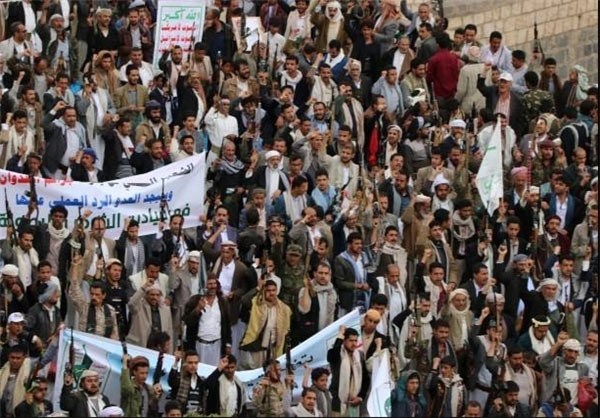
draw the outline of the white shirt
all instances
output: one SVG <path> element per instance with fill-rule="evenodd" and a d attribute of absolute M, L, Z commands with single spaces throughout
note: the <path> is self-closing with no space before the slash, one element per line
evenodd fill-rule
<path fill-rule="evenodd" d="M 213 301 L 212 306 L 207 303 L 199 320 L 198 337 L 203 340 L 210 342 L 221 339 L 221 313 L 217 297 Z"/>
<path fill-rule="evenodd" d="M 36 16 L 34 11 L 33 10 L 31 3 L 23 1 L 22 3 L 24 11 L 25 18 L 25 22 L 23 22 L 26 28 L 28 34 L 29 33 L 33 33 L 35 30 L 37 22 Z"/>
<path fill-rule="evenodd" d="M 235 269 L 235 262 L 233 260 L 228 264 L 223 263 L 219 277 L 219 282 L 224 296 L 227 296 L 231 292 L 232 288 L 233 277 Z"/>
<path fill-rule="evenodd" d="M 399 74 L 406 56 L 406 54 L 402 53 L 399 49 L 394 53 L 393 60 L 393 65 L 396 69 L 398 73 Z"/>
<path fill-rule="evenodd" d="M 561 221 L 560 226 L 561 229 L 564 229 L 565 225 L 565 221 L 567 212 L 568 202 L 568 197 L 561 203 L 560 199 L 557 196 L 556 203 L 556 215 L 560 217 Z"/>
<path fill-rule="evenodd" d="M 80 148 L 80 141 L 74 129 L 66 129 L 66 150 L 61 160 L 61 164 L 67 167 L 70 165 L 70 158 L 76 155 Z"/>
<path fill-rule="evenodd" d="M 155 74 L 151 64 L 146 62 L 142 61 L 141 65 L 139 69 L 139 73 L 142 83 L 145 87 L 149 87 L 151 81 L 153 81 Z M 126 69 L 128 65 L 132 64 L 131 60 L 127 62 L 127 63 L 120 67 L 119 73 L 120 75 L 120 80 L 125 83 L 127 83 Z"/>
<path fill-rule="evenodd" d="M 269 200 L 273 195 L 279 188 L 280 173 L 277 169 L 273 169 L 268 166 L 266 170 L 267 179 L 267 183 L 268 189 L 266 195 Z"/>
<path fill-rule="evenodd" d="M 93 259 L 87 272 L 87 275 L 92 276 L 96 275 L 96 264 L 98 260 L 98 256 L 96 252 L 97 247 L 98 249 L 98 244 L 94 239 L 94 246 L 92 250 L 94 251 Z M 108 260 L 110 254 L 106 243 L 103 239 L 101 245 L 102 257 L 103 255 L 104 260 Z"/>
<path fill-rule="evenodd" d="M 225 416 L 233 416 L 237 410 L 237 402 L 238 392 L 237 387 L 234 381 L 230 381 L 229 379 L 225 379 L 220 383 L 226 385 L 225 392 L 226 394 L 225 411 L 223 411 Z"/>

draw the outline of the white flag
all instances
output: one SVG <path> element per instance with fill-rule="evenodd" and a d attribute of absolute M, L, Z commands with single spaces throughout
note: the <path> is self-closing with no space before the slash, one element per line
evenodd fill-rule
<path fill-rule="evenodd" d="M 374 364 L 373 373 L 372 388 L 367 401 L 367 410 L 370 417 L 391 417 L 391 393 L 393 386 L 390 376 L 389 360 L 389 353 L 386 348 L 379 357 L 379 363 L 377 367 Z"/>
<path fill-rule="evenodd" d="M 485 155 L 478 172 L 476 179 L 477 188 L 481 199 L 490 216 L 492 216 L 495 209 L 499 207 L 499 201 L 503 196 L 503 159 L 500 121 L 499 118 L 485 152 Z"/>

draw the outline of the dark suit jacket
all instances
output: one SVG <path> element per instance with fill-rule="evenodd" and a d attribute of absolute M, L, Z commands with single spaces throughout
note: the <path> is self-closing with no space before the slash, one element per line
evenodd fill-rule
<path fill-rule="evenodd" d="M 71 393 L 72 387 L 63 385 L 60 400 L 60 408 L 69 412 L 69 415 L 75 417 L 90 417 L 86 398 L 82 391 L 72 392 Z M 111 405 L 109 399 L 105 396 L 101 394 L 103 402 L 107 405 Z"/>
<path fill-rule="evenodd" d="M 207 391 L 206 398 L 206 409 L 205 413 L 208 415 L 217 415 L 221 412 L 220 399 L 220 386 L 219 379 L 222 374 L 222 372 L 217 368 L 208 376 L 204 382 L 205 390 Z M 244 407 L 245 399 L 242 399 L 242 387 L 236 383 L 237 395 L 237 409 L 239 413 L 237 416 L 242 416 L 241 412 Z"/>
<path fill-rule="evenodd" d="M 525 305 L 525 309 L 523 315 L 523 320 L 521 330 L 521 334 L 528 332 L 530 326 L 531 326 L 533 318 L 539 315 L 548 316 L 549 314 L 548 302 L 542 296 L 541 292 L 527 290 L 526 285 L 526 281 L 522 279 L 519 280 L 520 290 L 519 297 L 522 299 Z M 554 323 L 550 325 L 550 330 L 555 337 L 559 332 Z M 560 312 L 564 312 L 564 306 L 559 302 L 557 302 L 558 308 Z"/>
<path fill-rule="evenodd" d="M 252 279 L 251 274 L 252 269 L 248 269 L 241 261 L 235 260 L 235 266 L 231 288 L 232 290 L 233 298 L 229 300 L 227 305 L 230 324 L 235 325 L 239 321 L 242 298 L 250 289 L 255 288 L 256 284 L 255 280 Z M 219 267 L 215 272 L 218 276 L 220 275 L 221 267 Z M 203 249 L 207 246 L 205 242 Z"/>
<path fill-rule="evenodd" d="M 105 141 L 105 156 L 103 166 L 103 170 L 106 181 L 115 180 L 117 171 L 121 158 L 123 152 L 123 148 L 119 139 L 114 129 L 112 127 L 106 130 L 101 134 L 101 138 Z"/>
<path fill-rule="evenodd" d="M 185 349 L 195 349 L 198 333 L 200 316 L 202 316 L 202 311 L 199 315 L 195 309 L 201 297 L 200 295 L 193 295 L 185 305 L 183 320 L 187 326 L 186 330 Z M 218 302 L 221 313 L 221 353 L 225 354 L 225 344 L 231 344 L 232 340 L 231 333 L 231 323 L 229 317 L 229 302 L 222 297 L 218 297 Z"/>
<path fill-rule="evenodd" d="M 207 261 L 208 262 L 214 262 L 219 257 L 222 241 L 221 235 L 219 234 L 216 239 L 214 244 L 211 246 L 210 244 L 206 245 L 208 240 L 205 236 L 206 229 L 206 225 L 203 225 L 197 228 L 198 246 L 201 247 Z M 226 233 L 230 241 L 234 242 L 238 242 L 238 230 L 230 225 L 227 225 Z M 217 227 L 215 226 L 212 231 L 209 231 L 208 238 L 215 232 Z"/>
<path fill-rule="evenodd" d="M 126 252 L 126 248 L 127 232 L 123 230 L 119 238 L 115 243 L 115 249 L 117 256 L 117 258 L 123 262 L 125 261 Z M 137 238 L 142 242 L 142 244 L 144 251 L 144 259 L 147 261 L 152 255 L 151 247 L 147 240 L 142 237 Z M 129 277 L 132 273 L 127 273 L 123 267 L 122 278 L 124 279 Z M 123 280 L 127 282 L 127 280 Z"/>
<path fill-rule="evenodd" d="M 477 295 L 474 281 L 471 279 L 459 287 L 468 291 L 471 304 L 470 305 L 470 309 L 473 313 L 475 318 L 479 317 L 483 308 L 485 307 L 485 302 L 486 294 L 481 292 Z"/>
<path fill-rule="evenodd" d="M 505 271 L 507 263 L 503 263 L 495 263 L 493 277 L 497 278 L 504 287 L 505 293 L 505 302 L 504 313 L 511 316 L 515 320 L 517 317 L 517 311 L 520 297 L 521 285 L 521 281 L 526 280 L 521 277 L 513 270 Z"/>
<path fill-rule="evenodd" d="M 375 331 L 375 336 L 374 334 L 373 340 L 365 354 L 365 361 L 369 359 L 370 357 L 374 355 L 376 348 L 375 339 L 380 338 L 381 338 L 382 342 L 382 349 L 385 348 L 389 347 L 389 338 L 381 333 L 377 331 Z"/>
<path fill-rule="evenodd" d="M 567 207 L 565 223 L 565 228 L 571 236 L 576 225 L 582 222 L 583 218 L 583 205 L 581 201 L 569 193 L 567 203 Z M 554 215 L 557 213 L 557 201 L 556 194 L 552 193 L 545 196 L 544 199 L 550 206 L 547 212 L 547 216 Z"/>
<path fill-rule="evenodd" d="M 248 188 L 261 188 L 266 189 L 266 174 L 267 166 L 261 166 L 256 169 L 248 183 Z M 286 175 L 282 171 L 279 177 L 278 189 L 283 193 L 286 189 L 283 181 L 281 177 Z M 269 197 L 266 198 L 269 199 Z"/>
<path fill-rule="evenodd" d="M 15 418 L 28 418 L 35 417 L 37 412 L 35 406 L 28 404 L 25 400 L 15 407 Z M 48 400 L 43 400 L 44 407 L 46 414 L 51 414 L 53 411 L 53 404 Z M 44 415 L 47 416 L 49 415 Z"/>
<path fill-rule="evenodd" d="M 86 182 L 90 182 L 89 176 L 87 172 L 81 164 L 77 164 L 73 163 L 71 166 L 71 178 L 75 181 Z M 98 182 L 102 182 L 106 181 L 106 179 L 103 170 L 98 170 L 97 176 Z"/>
<path fill-rule="evenodd" d="M 130 162 L 132 166 L 136 169 L 136 174 L 142 174 L 150 172 L 154 170 L 154 166 L 152 158 L 149 153 L 145 152 L 140 153 L 134 152 L 131 157 Z M 163 156 L 164 165 L 167 165 L 171 163 L 170 157 L 166 156 Z"/>
<path fill-rule="evenodd" d="M 165 230 L 163 233 L 162 239 L 158 240 L 154 240 L 152 247 L 152 252 L 153 256 L 159 258 L 163 265 L 169 262 L 173 253 L 175 249 L 175 245 L 173 241 L 173 233 L 169 230 Z M 180 239 L 184 240 L 187 247 L 189 251 L 197 250 L 197 247 L 193 240 L 183 233 Z"/>
<path fill-rule="evenodd" d="M 510 96 L 510 115 L 507 115 L 510 127 L 514 130 L 518 139 L 527 132 L 527 124 L 525 108 L 521 96 L 511 91 Z M 498 100 L 498 88 L 495 86 L 485 86 L 485 78 L 479 77 L 477 81 L 477 88 L 486 99 L 486 109 L 492 114 L 494 113 Z"/>

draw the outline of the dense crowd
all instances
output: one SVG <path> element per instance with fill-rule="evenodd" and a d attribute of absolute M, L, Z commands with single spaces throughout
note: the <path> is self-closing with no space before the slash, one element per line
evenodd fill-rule
<path fill-rule="evenodd" d="M 175 44 L 155 58 L 157 0 L 26 0 L 0 2 L 0 169 L 51 179 L 96 183 L 143 174 L 197 154 L 206 156 L 206 176 L 189 185 L 190 198 L 206 183 L 205 211 L 189 215 L 201 225 L 187 228 L 180 213 L 159 222 L 153 235 L 139 236 L 139 222 L 128 217 L 118 239 L 107 238 L 107 221 L 97 209 L 82 207 L 75 226 L 66 223 L 71 207 L 53 206 L 48 219 L 37 219 L 38 203 L 32 198 L 24 216 L 6 223 L 6 238 L 1 242 L 0 325 L 0 417 L 59 416 L 50 400 L 56 372 L 58 336 L 65 327 L 174 355 L 177 361 L 168 374 L 168 388 L 149 378 L 150 359 L 123 354 L 120 400 L 109 399 L 100 391 L 100 375 L 91 368 L 78 375 L 68 366 L 60 393 L 60 409 L 71 416 L 365 416 L 373 376 L 387 358 L 392 383 L 390 417 L 549 417 L 598 416 L 598 86 L 591 85 L 585 68 L 573 64 L 565 81 L 556 73 L 558 63 L 536 39 L 531 51 L 511 50 L 498 30 L 482 35 L 474 24 L 452 29 L 441 14 L 441 0 L 410 10 L 405 1 L 211 0 L 207 6 L 201 40 L 190 47 Z M 360 329 L 342 327 L 327 354 L 328 368 L 306 366 L 300 398 L 292 396 L 295 376 L 275 359 L 358 307 L 361 311 Z M 505 197 L 491 204 L 479 195 L 477 177 L 488 147 L 500 132 Z M 236 371 L 263 368 L 264 376 L 249 394 Z M 263 27 L 257 42 L 239 26 L 256 16 Z M 198 375 L 199 362 L 217 367 L 208 377 Z"/>

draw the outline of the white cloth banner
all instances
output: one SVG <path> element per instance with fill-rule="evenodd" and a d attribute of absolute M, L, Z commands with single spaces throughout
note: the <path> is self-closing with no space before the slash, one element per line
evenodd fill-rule
<path fill-rule="evenodd" d="M 485 152 L 485 155 L 478 172 L 476 179 L 477 188 L 483 204 L 491 217 L 500 204 L 499 200 L 503 197 L 503 159 L 501 135 L 501 124 L 499 118 Z"/>
<path fill-rule="evenodd" d="M 205 17 L 206 3 L 198 0 L 161 0 L 158 4 L 154 51 L 153 56 L 153 66 L 158 69 L 158 63 L 163 53 L 172 47 L 178 45 L 183 49 L 183 61 L 187 61 L 189 52 L 193 50 L 193 44 L 202 41 L 203 28 Z"/>
<path fill-rule="evenodd" d="M 204 210 L 205 184 L 205 154 L 202 153 L 168 165 L 148 173 L 129 177 L 124 179 L 100 183 L 89 183 L 70 181 L 58 181 L 51 179 L 35 178 L 39 212 L 38 222 L 49 223 L 51 207 L 62 205 L 68 210 L 67 227 L 71 230 L 78 215 L 78 209 L 93 211 L 86 223 L 87 229 L 92 217 L 104 216 L 107 224 L 106 237 L 118 238 L 122 230 L 126 216 L 136 220 L 140 223 L 139 235 L 147 235 L 157 233 L 161 215 L 160 204 L 163 193 L 169 209 L 165 213 L 168 222 L 168 217 L 173 214 L 180 214 L 185 217 L 185 228 L 199 225 L 199 216 Z M 0 169 L 0 184 L 4 189 L 16 226 L 27 212 L 29 201 L 30 185 L 28 176 Z M 0 239 L 5 238 L 8 219 L 5 205 L 0 203 Z"/>
<path fill-rule="evenodd" d="M 63 385 L 64 366 L 69 357 L 69 347 L 72 331 L 75 357 L 73 369 L 77 384 L 83 370 L 90 369 L 99 372 L 101 384 L 101 392 L 108 397 L 111 403 L 119 405 L 120 401 L 120 379 L 122 368 L 122 348 L 120 342 L 91 334 L 65 329 L 61 332 L 58 350 L 58 360 L 54 390 L 52 400 L 55 410 L 60 410 L 60 395 Z M 330 366 L 327 360 L 327 350 L 333 346 L 341 325 L 360 331 L 360 315 L 358 310 L 354 310 L 291 350 L 291 355 L 296 385 L 294 395 L 295 399 L 302 393 L 303 366 L 306 362 L 311 368 Z M 158 357 L 158 352 L 129 344 L 126 349 L 131 357 L 141 355 L 149 359 L 150 367 L 147 383 L 152 385 L 152 378 Z M 237 377 L 246 385 L 246 395 L 251 399 L 253 386 L 264 376 L 262 368 L 236 372 Z M 169 391 L 167 379 L 175 360 L 174 356 L 166 354 L 163 358 L 163 369 L 165 373 L 161 381 L 166 396 Z M 198 374 L 205 378 L 214 371 L 215 367 L 201 363 L 198 368 Z M 279 358 L 282 370 L 286 369 L 285 354 Z"/>
<path fill-rule="evenodd" d="M 388 350 L 384 349 L 378 357 L 378 363 L 373 365 L 373 370 L 372 387 L 367 402 L 367 411 L 371 417 L 391 417 L 391 393 L 393 386 L 390 375 L 390 359 Z"/>

